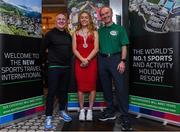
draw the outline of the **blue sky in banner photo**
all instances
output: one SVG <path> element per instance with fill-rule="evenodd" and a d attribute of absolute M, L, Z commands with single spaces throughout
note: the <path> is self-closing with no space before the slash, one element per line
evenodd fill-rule
<path fill-rule="evenodd" d="M 42 3 L 41 0 L 4 0 L 2 1 L 7 2 L 14 5 L 21 6 L 25 6 L 29 8 L 31 8 L 31 10 L 36 11 L 40 13 L 41 13 L 41 7 Z"/>

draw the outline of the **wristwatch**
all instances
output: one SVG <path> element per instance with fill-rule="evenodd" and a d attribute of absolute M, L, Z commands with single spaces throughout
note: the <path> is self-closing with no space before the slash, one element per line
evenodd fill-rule
<path fill-rule="evenodd" d="M 126 59 L 121 59 L 121 60 L 124 64 L 126 61 Z"/>

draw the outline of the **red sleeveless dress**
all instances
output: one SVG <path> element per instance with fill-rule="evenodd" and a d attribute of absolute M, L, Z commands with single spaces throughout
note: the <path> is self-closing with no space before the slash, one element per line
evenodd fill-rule
<path fill-rule="evenodd" d="M 75 60 L 75 74 L 78 90 L 79 91 L 84 92 L 88 92 L 92 91 L 96 89 L 97 71 L 97 57 L 95 57 L 90 61 L 88 66 L 84 68 L 82 67 L 80 67 L 81 62 L 77 57 Z M 88 47 L 86 48 L 83 47 L 84 41 L 84 39 L 82 35 L 76 34 L 76 39 L 77 49 L 81 56 L 85 58 L 88 57 L 88 56 L 94 48 L 94 37 L 93 35 L 89 35 L 87 38 L 86 42 L 88 45 Z"/>

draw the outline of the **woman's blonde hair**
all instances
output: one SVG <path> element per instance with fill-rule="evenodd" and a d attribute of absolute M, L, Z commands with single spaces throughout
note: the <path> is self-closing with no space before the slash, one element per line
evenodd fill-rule
<path fill-rule="evenodd" d="M 87 27 L 89 31 L 88 31 L 90 34 L 94 35 L 94 32 L 96 29 L 94 25 L 92 17 L 89 12 L 85 11 L 84 11 L 80 12 L 80 13 L 78 17 L 78 24 L 76 30 L 77 31 L 79 31 L 82 27 L 82 26 L 80 22 L 80 18 L 83 13 L 86 13 L 88 15 L 89 19 L 89 23 L 88 27 Z"/>

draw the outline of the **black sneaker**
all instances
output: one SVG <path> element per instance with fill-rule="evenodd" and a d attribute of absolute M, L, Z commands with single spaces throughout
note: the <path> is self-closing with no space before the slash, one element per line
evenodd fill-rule
<path fill-rule="evenodd" d="M 132 129 L 131 124 L 129 121 L 122 121 L 121 124 L 121 131 L 133 131 L 133 127 Z"/>
<path fill-rule="evenodd" d="M 116 121 L 116 125 L 121 127 L 121 131 L 133 131 L 133 127 L 132 129 L 131 124 L 129 120 L 127 119 L 128 120 L 124 120 L 120 117 L 118 117 Z"/>
<path fill-rule="evenodd" d="M 117 118 L 116 117 L 115 114 L 106 112 L 102 112 L 102 114 L 100 118 L 98 119 L 101 121 L 113 120 Z"/>

